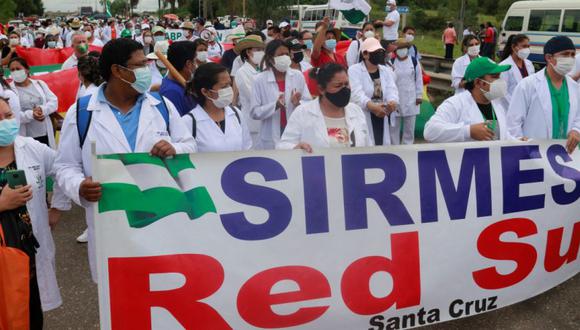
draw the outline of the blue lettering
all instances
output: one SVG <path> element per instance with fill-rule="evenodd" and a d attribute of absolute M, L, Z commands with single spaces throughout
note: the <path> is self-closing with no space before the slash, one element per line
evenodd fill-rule
<path fill-rule="evenodd" d="M 477 148 L 473 149 L 465 149 L 462 160 L 458 181 L 457 188 L 454 183 L 445 152 L 444 150 L 418 152 L 421 212 L 423 223 L 434 222 L 438 221 L 437 189 L 436 182 L 438 178 L 451 220 L 465 219 L 473 179 L 475 176 L 475 188 L 478 217 L 490 216 L 492 212 L 491 183 L 489 148 Z"/>
<path fill-rule="evenodd" d="M 326 180 L 324 157 L 318 156 L 316 157 L 306 157 L 302 158 L 303 181 L 305 209 L 306 230 L 306 234 L 324 233 L 329 231 L 328 210 L 328 206 Z"/>
<path fill-rule="evenodd" d="M 261 207 L 267 210 L 269 214 L 267 221 L 261 224 L 254 224 L 248 221 L 243 212 L 232 213 L 221 215 L 221 220 L 225 229 L 231 236 L 243 240 L 260 240 L 272 238 L 283 232 L 289 224 L 292 216 L 292 208 L 290 200 L 281 192 L 270 188 L 251 184 L 245 181 L 246 174 L 253 172 L 261 173 L 266 182 L 287 179 L 287 175 L 282 165 L 272 159 L 260 157 L 251 157 L 238 160 L 228 165 L 222 174 L 221 182 L 224 193 L 233 200 L 243 204 Z"/>
<path fill-rule="evenodd" d="M 562 165 L 557 162 L 557 157 L 561 158 L 565 162 L 571 162 L 572 158 L 568 154 L 565 148 L 560 145 L 553 145 L 547 149 L 547 156 L 552 168 L 557 174 L 563 178 L 571 180 L 576 183 L 575 188 L 570 192 L 566 192 L 564 184 L 554 186 L 551 190 L 555 202 L 560 205 L 567 205 L 576 202 L 580 197 L 580 171 L 573 168 Z"/>
<path fill-rule="evenodd" d="M 517 212 L 544 208 L 545 198 L 545 194 L 520 197 L 520 185 L 528 183 L 543 182 L 544 178 L 543 169 L 520 170 L 520 160 L 535 159 L 540 159 L 539 147 L 537 146 L 516 146 L 502 147 L 501 151 L 502 165 L 503 193 L 503 210 L 505 214 Z"/>

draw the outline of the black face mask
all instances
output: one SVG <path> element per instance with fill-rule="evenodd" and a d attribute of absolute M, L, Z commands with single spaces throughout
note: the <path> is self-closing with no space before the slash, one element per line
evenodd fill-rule
<path fill-rule="evenodd" d="M 294 53 L 292 57 L 292 61 L 295 63 L 300 63 L 304 58 L 304 53 L 302 52 L 297 52 L 299 53 Z"/>
<path fill-rule="evenodd" d="M 370 55 L 369 56 L 369 62 L 373 64 L 374 65 L 384 65 L 385 63 L 385 52 L 379 51 L 368 54 Z"/>
<path fill-rule="evenodd" d="M 329 101 L 337 107 L 341 107 L 340 108 L 344 107 L 349 104 L 350 100 L 351 92 L 350 88 L 346 87 L 343 87 L 342 89 L 335 93 L 326 93 L 325 96 Z"/>
<path fill-rule="evenodd" d="M 284 31 L 282 34 L 283 38 L 286 38 L 290 37 L 290 31 Z"/>

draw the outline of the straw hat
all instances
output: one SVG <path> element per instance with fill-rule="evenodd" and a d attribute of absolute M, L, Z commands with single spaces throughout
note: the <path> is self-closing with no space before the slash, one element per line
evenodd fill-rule
<path fill-rule="evenodd" d="M 254 35 L 250 35 L 240 40 L 239 40 L 235 47 L 234 51 L 238 54 L 240 54 L 243 50 L 251 48 L 257 48 L 264 49 L 265 45 L 260 36 Z"/>

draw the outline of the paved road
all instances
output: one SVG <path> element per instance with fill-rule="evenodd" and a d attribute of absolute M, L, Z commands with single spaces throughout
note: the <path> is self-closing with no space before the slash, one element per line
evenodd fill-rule
<path fill-rule="evenodd" d="M 98 311 L 97 288 L 90 280 L 86 246 L 76 243 L 75 239 L 84 229 L 84 219 L 79 209 L 75 209 L 65 216 L 54 233 L 57 250 L 57 261 L 58 277 L 64 302 L 60 308 L 45 314 L 45 329 L 51 330 L 78 329 L 91 329 L 98 328 Z M 424 329 L 468 329 L 473 330 L 482 329 L 563 329 L 580 329 L 580 274 L 563 284 L 539 296 L 524 302 L 492 312 L 477 316 L 444 323 L 434 326 L 427 327 Z"/>

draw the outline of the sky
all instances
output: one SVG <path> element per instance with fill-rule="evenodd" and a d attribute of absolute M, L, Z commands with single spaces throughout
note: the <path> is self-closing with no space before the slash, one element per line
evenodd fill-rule
<path fill-rule="evenodd" d="M 82 6 L 92 6 L 94 11 L 96 5 L 98 10 L 102 12 L 102 7 L 99 5 L 97 0 L 43 0 L 44 6 L 46 11 L 66 11 L 68 12 L 78 10 Z M 156 10 L 158 1 L 156 0 L 140 0 L 137 9 L 138 11 L 149 10 Z"/>

